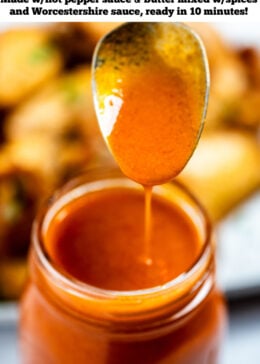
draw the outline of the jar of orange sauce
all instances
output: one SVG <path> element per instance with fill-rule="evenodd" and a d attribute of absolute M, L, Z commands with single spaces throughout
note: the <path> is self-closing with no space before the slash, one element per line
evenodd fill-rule
<path fill-rule="evenodd" d="M 155 267 L 143 267 L 139 258 L 142 254 L 136 231 L 142 226 L 142 216 L 143 192 L 140 186 L 116 173 L 103 174 L 95 173 L 81 177 L 69 183 L 57 193 L 36 219 L 32 234 L 32 246 L 30 254 L 30 279 L 21 304 L 20 338 L 22 364 L 191 364 L 217 364 L 226 321 L 225 302 L 215 283 L 215 250 L 211 226 L 205 213 L 198 203 L 185 188 L 176 183 L 172 183 L 154 188 L 152 205 L 153 227 L 151 234 L 158 240 L 151 249 L 156 249 L 151 255 Z M 168 239 L 165 234 L 175 235 Z"/>

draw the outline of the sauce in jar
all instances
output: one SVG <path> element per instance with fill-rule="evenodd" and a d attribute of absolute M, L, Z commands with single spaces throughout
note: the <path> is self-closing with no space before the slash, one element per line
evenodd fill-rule
<path fill-rule="evenodd" d="M 198 232 L 188 217 L 179 206 L 171 204 L 165 199 L 155 194 L 153 201 L 153 230 L 150 243 L 151 247 L 150 253 L 152 260 L 151 266 L 146 264 L 143 251 L 144 231 L 143 213 L 144 197 L 142 192 L 124 188 L 112 188 L 90 193 L 70 203 L 58 212 L 44 237 L 45 246 L 49 256 L 56 264 L 73 277 L 81 281 L 99 288 L 111 290 L 137 290 L 162 285 L 178 276 L 189 269 L 198 257 L 201 249 L 202 239 L 198 236 Z"/>
<path fill-rule="evenodd" d="M 67 364 L 80 363 L 103 364 L 216 364 L 225 323 L 225 304 L 214 283 L 214 245 L 211 239 L 211 229 L 206 217 L 197 203 L 181 186 L 173 184 L 157 187 L 154 191 L 154 213 L 155 235 L 158 239 L 154 247 L 154 265 L 148 267 L 137 258 L 142 256 L 142 228 L 140 207 L 143 199 L 141 186 L 121 177 L 95 176 L 90 182 L 88 174 L 88 180 L 82 178 L 64 188 L 46 210 L 38 218 L 33 230 L 33 245 L 30 256 L 30 281 L 23 298 L 21 314 L 21 336 L 22 364 Z M 132 212 L 129 216 L 120 216 L 121 209 Z M 118 225 L 121 231 L 117 234 Z M 107 218 L 107 214 L 115 215 Z"/>

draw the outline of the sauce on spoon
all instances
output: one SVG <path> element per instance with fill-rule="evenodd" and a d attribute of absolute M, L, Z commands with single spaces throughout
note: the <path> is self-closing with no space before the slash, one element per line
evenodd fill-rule
<path fill-rule="evenodd" d="M 182 24 L 164 23 L 130 23 L 122 26 L 107 35 L 100 43 L 96 51 L 93 64 L 94 72 L 94 90 L 95 102 L 101 131 L 114 157 L 124 174 L 133 180 L 143 185 L 145 189 L 145 223 L 144 234 L 145 246 L 144 250 L 146 263 L 150 265 L 151 207 L 151 196 L 152 186 L 167 182 L 174 178 L 184 167 L 193 153 L 201 132 L 205 115 L 208 93 L 209 76 L 206 57 L 201 43 L 191 30 Z"/>

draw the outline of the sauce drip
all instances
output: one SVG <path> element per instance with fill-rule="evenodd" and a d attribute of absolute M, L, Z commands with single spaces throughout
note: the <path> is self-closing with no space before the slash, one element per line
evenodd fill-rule
<path fill-rule="evenodd" d="M 152 187 L 150 186 L 146 186 L 145 188 L 144 186 L 145 199 L 144 220 L 144 260 L 147 265 L 152 265 L 151 252 L 150 253 L 151 246 L 152 224 Z"/>
<path fill-rule="evenodd" d="M 125 25 L 116 32 L 108 35 L 99 47 L 94 70 L 94 74 L 97 110 L 101 130 L 114 157 L 123 173 L 131 179 L 145 186 L 145 207 L 144 248 L 147 264 L 151 263 L 150 249 L 152 232 L 151 214 L 151 186 L 167 182 L 177 176 L 187 163 L 195 148 L 201 132 L 205 110 L 207 94 L 207 68 L 201 45 L 196 37 L 184 25 L 172 24 L 142 24 L 134 23 Z"/>

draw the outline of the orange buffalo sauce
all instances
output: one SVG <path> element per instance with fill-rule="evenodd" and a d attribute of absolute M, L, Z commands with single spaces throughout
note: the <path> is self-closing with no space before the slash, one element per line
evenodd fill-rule
<path fill-rule="evenodd" d="M 100 104 L 101 114 L 100 126 L 107 141 L 113 155 L 123 173 L 130 178 L 143 185 L 153 185 L 165 183 L 172 179 L 182 170 L 194 151 L 201 129 L 205 98 L 205 84 L 201 85 L 195 81 L 192 72 L 185 69 L 173 69 L 155 53 L 151 55 L 153 62 L 135 68 L 134 66 L 126 68 L 115 77 L 113 93 L 106 89 L 109 87 L 103 73 L 110 72 L 115 72 L 105 65 L 101 69 L 97 68 L 96 77 L 100 92 L 106 95 Z"/>
<path fill-rule="evenodd" d="M 189 73 L 179 70 L 179 72 L 173 70 L 154 53 L 154 63 L 139 67 L 135 70 L 131 67 L 123 73 L 113 94 L 106 97 L 104 103 L 104 116 L 106 125 L 109 125 L 108 144 L 116 161 L 125 175 L 145 186 L 145 237 L 142 244 L 145 244 L 146 259 L 149 263 L 152 258 L 150 254 L 151 244 L 153 214 L 151 201 L 152 197 L 152 186 L 168 181 L 177 175 L 184 167 L 191 155 L 196 145 L 201 125 L 203 95 L 199 94 L 199 87 L 191 81 Z M 98 78 L 99 86 L 102 90 L 102 79 Z M 101 73 L 106 72 L 106 65 Z M 107 88 L 105 82 L 103 90 Z"/>
<path fill-rule="evenodd" d="M 111 178 L 92 182 L 80 180 L 76 187 L 70 185 L 59 194 L 43 214 L 39 216 L 33 231 L 33 246 L 30 256 L 30 281 L 25 292 L 21 306 L 20 340 L 21 350 L 21 363 L 26 364 L 69 364 L 80 363 L 103 364 L 134 364 L 217 364 L 225 321 L 225 306 L 221 295 L 214 286 L 214 247 L 211 241 L 210 227 L 205 216 L 195 201 L 180 186 L 171 185 L 154 189 L 153 232 L 151 239 L 152 265 L 147 265 L 143 258 L 143 191 L 128 180 Z"/>
<path fill-rule="evenodd" d="M 83 197 L 72 202 L 59 211 L 55 217 L 44 239 L 48 254 L 55 263 L 65 271 L 77 279 L 93 286 L 111 290 L 135 290 L 153 287 L 166 283 L 189 269 L 199 255 L 202 243 L 196 229 L 180 207 L 173 205 L 166 200 L 155 195 L 153 202 L 153 228 L 150 240 L 150 250 L 151 264 L 146 264 L 144 245 L 144 222 L 143 215 L 144 197 L 142 191 L 121 188 L 104 190 L 90 193 Z"/>
<path fill-rule="evenodd" d="M 147 263 L 152 263 L 150 252 L 151 247 L 153 214 L 151 208 L 152 186 L 167 182 L 174 178 L 184 167 L 192 154 L 199 138 L 202 127 L 207 96 L 207 66 L 199 40 L 195 37 L 182 25 L 165 24 L 141 25 L 137 23 L 122 25 L 121 32 L 108 34 L 98 48 L 93 71 L 95 90 L 95 97 L 100 128 L 114 157 L 123 173 L 131 179 L 145 186 L 145 237 L 144 241 Z"/>

